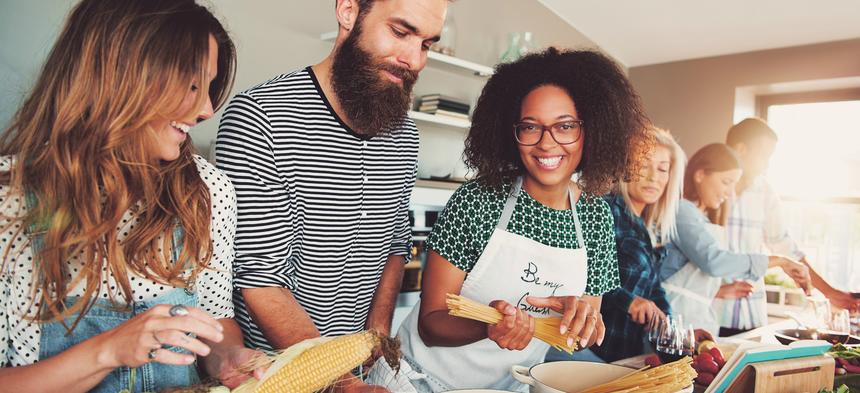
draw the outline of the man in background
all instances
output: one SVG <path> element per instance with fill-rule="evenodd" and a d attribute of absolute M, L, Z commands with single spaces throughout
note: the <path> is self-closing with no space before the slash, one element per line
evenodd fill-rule
<path fill-rule="evenodd" d="M 780 198 L 767 181 L 764 174 L 778 141 L 777 135 L 762 119 L 748 118 L 730 128 L 727 134 L 726 143 L 736 150 L 742 162 L 743 175 L 736 187 L 737 196 L 733 203 L 727 224 L 729 247 L 733 252 L 752 253 L 761 253 L 784 256 L 800 261 L 808 266 L 813 286 L 820 291 L 837 307 L 852 310 L 860 310 L 860 299 L 853 298 L 851 294 L 833 287 L 812 269 L 803 253 L 789 234 L 783 220 Z M 763 279 L 753 283 L 750 295 L 717 300 L 717 310 L 721 317 L 720 336 L 734 335 L 767 324 L 767 305 Z M 727 283 L 724 288 L 733 285 Z"/>

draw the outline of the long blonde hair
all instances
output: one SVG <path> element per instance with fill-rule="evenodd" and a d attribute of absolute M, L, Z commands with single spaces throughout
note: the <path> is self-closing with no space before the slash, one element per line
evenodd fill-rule
<path fill-rule="evenodd" d="M 15 218 L 22 228 L 33 227 L 43 234 L 42 251 L 34 253 L 35 299 L 39 308 L 39 318 L 59 320 L 80 311 L 77 321 L 89 310 L 102 284 L 103 268 L 115 277 L 126 303 L 133 302 L 128 276 L 133 273 L 171 286 L 188 287 L 211 258 L 209 193 L 195 166 L 193 143 L 189 137 L 181 146 L 179 159 L 161 163 L 153 153 L 158 142 L 152 123 L 173 117 L 194 82 L 202 89 L 193 108 L 200 108 L 208 95 L 216 108 L 225 101 L 232 85 L 235 67 L 235 48 L 223 27 L 209 11 L 192 0 L 83 0 L 74 8 L 47 59 L 32 92 L 20 108 L 0 141 L 0 154 L 15 157 L 11 171 L 0 173 L 0 183 L 8 185 L 11 193 L 31 192 L 37 207 Z M 206 67 L 210 33 L 218 44 L 218 76 L 207 88 Z M 121 243 L 116 230 L 124 213 L 131 210 L 140 220 Z M 178 225 L 185 231 L 178 260 L 170 264 L 170 252 L 175 249 L 172 233 Z M 84 268 L 74 277 L 67 272 L 66 261 L 75 256 L 80 256 Z M 85 284 L 83 299 L 70 306 L 63 300 L 81 283 Z"/>
<path fill-rule="evenodd" d="M 670 160 L 669 179 L 665 190 L 656 203 L 648 205 L 643 209 L 641 217 L 649 231 L 652 241 L 655 245 L 668 243 L 677 236 L 676 217 L 679 202 L 683 195 L 683 183 L 686 160 L 686 156 L 683 150 L 668 131 L 652 126 L 646 130 L 655 138 L 656 146 L 661 146 L 667 148 L 671 156 Z M 618 187 L 627 207 L 632 210 L 632 203 L 629 196 L 629 181 L 620 181 Z"/>

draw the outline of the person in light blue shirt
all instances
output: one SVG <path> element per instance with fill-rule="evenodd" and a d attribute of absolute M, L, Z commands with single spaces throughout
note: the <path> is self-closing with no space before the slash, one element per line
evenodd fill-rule
<path fill-rule="evenodd" d="M 680 202 L 676 220 L 676 224 L 681 234 L 676 240 L 666 246 L 668 254 L 661 267 L 661 279 L 665 280 L 679 271 L 688 263 L 692 263 L 705 273 L 711 276 L 747 280 L 753 280 L 763 276 L 768 268 L 769 262 L 769 256 L 762 254 L 751 254 L 735 253 L 728 250 L 721 245 L 721 239 L 708 230 L 708 225 L 714 225 L 702 211 L 692 202 L 685 199 Z"/>
<path fill-rule="evenodd" d="M 742 173 L 740 162 L 735 152 L 726 144 L 711 144 L 700 149 L 689 161 L 684 179 L 684 199 L 680 204 L 676 219 L 677 236 L 666 247 L 667 255 L 660 272 L 662 284 L 674 313 L 682 315 L 685 324 L 714 333 L 718 332 L 719 328 L 712 302 L 720 290 L 722 278 L 731 280 L 756 280 L 764 275 L 769 267 L 780 267 L 802 287 L 808 285 L 810 275 L 806 266 L 784 257 L 731 252 L 727 249 L 725 223 L 733 190 Z M 737 291 L 747 295 L 751 289 L 749 282 L 741 281 L 737 285 Z"/>

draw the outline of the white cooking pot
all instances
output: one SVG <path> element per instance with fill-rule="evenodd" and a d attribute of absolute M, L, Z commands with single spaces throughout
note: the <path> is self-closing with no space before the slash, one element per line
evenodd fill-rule
<path fill-rule="evenodd" d="M 517 365 L 512 366 L 511 373 L 516 380 L 524 384 L 530 385 L 530 393 L 574 393 L 621 377 L 635 371 L 635 370 L 622 366 L 600 363 L 577 361 L 560 361 L 536 364 L 530 368 Z"/>
<path fill-rule="evenodd" d="M 559 361 L 538 364 L 529 368 L 517 365 L 511 366 L 511 374 L 517 381 L 530 386 L 530 393 L 575 393 L 594 386 L 609 382 L 636 371 L 635 369 L 609 364 L 578 361 Z M 693 385 L 677 393 L 692 392 Z"/>
<path fill-rule="evenodd" d="M 513 392 L 500 390 L 486 389 L 466 389 L 464 390 L 456 390 L 446 391 L 443 393 L 511 393 Z"/>

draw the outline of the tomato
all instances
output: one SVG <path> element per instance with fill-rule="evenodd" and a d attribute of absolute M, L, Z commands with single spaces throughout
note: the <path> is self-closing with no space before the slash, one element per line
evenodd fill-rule
<path fill-rule="evenodd" d="M 719 349 L 715 347 L 709 350 L 710 354 L 715 362 L 717 363 L 720 368 L 721 368 L 725 365 L 726 361 L 723 355 Z"/>
<path fill-rule="evenodd" d="M 706 372 L 700 372 L 695 380 L 695 381 L 701 385 L 706 385 L 704 386 L 710 385 L 710 383 L 714 380 L 715 376 L 714 374 Z"/>
<path fill-rule="evenodd" d="M 654 355 L 647 356 L 644 361 L 646 365 L 653 367 L 655 367 L 661 365 L 662 363 L 659 358 L 655 353 Z"/>
<path fill-rule="evenodd" d="M 719 367 L 713 359 L 708 360 L 710 359 L 704 358 L 701 354 L 695 364 L 697 370 L 708 373 L 715 374 L 719 373 Z"/>

